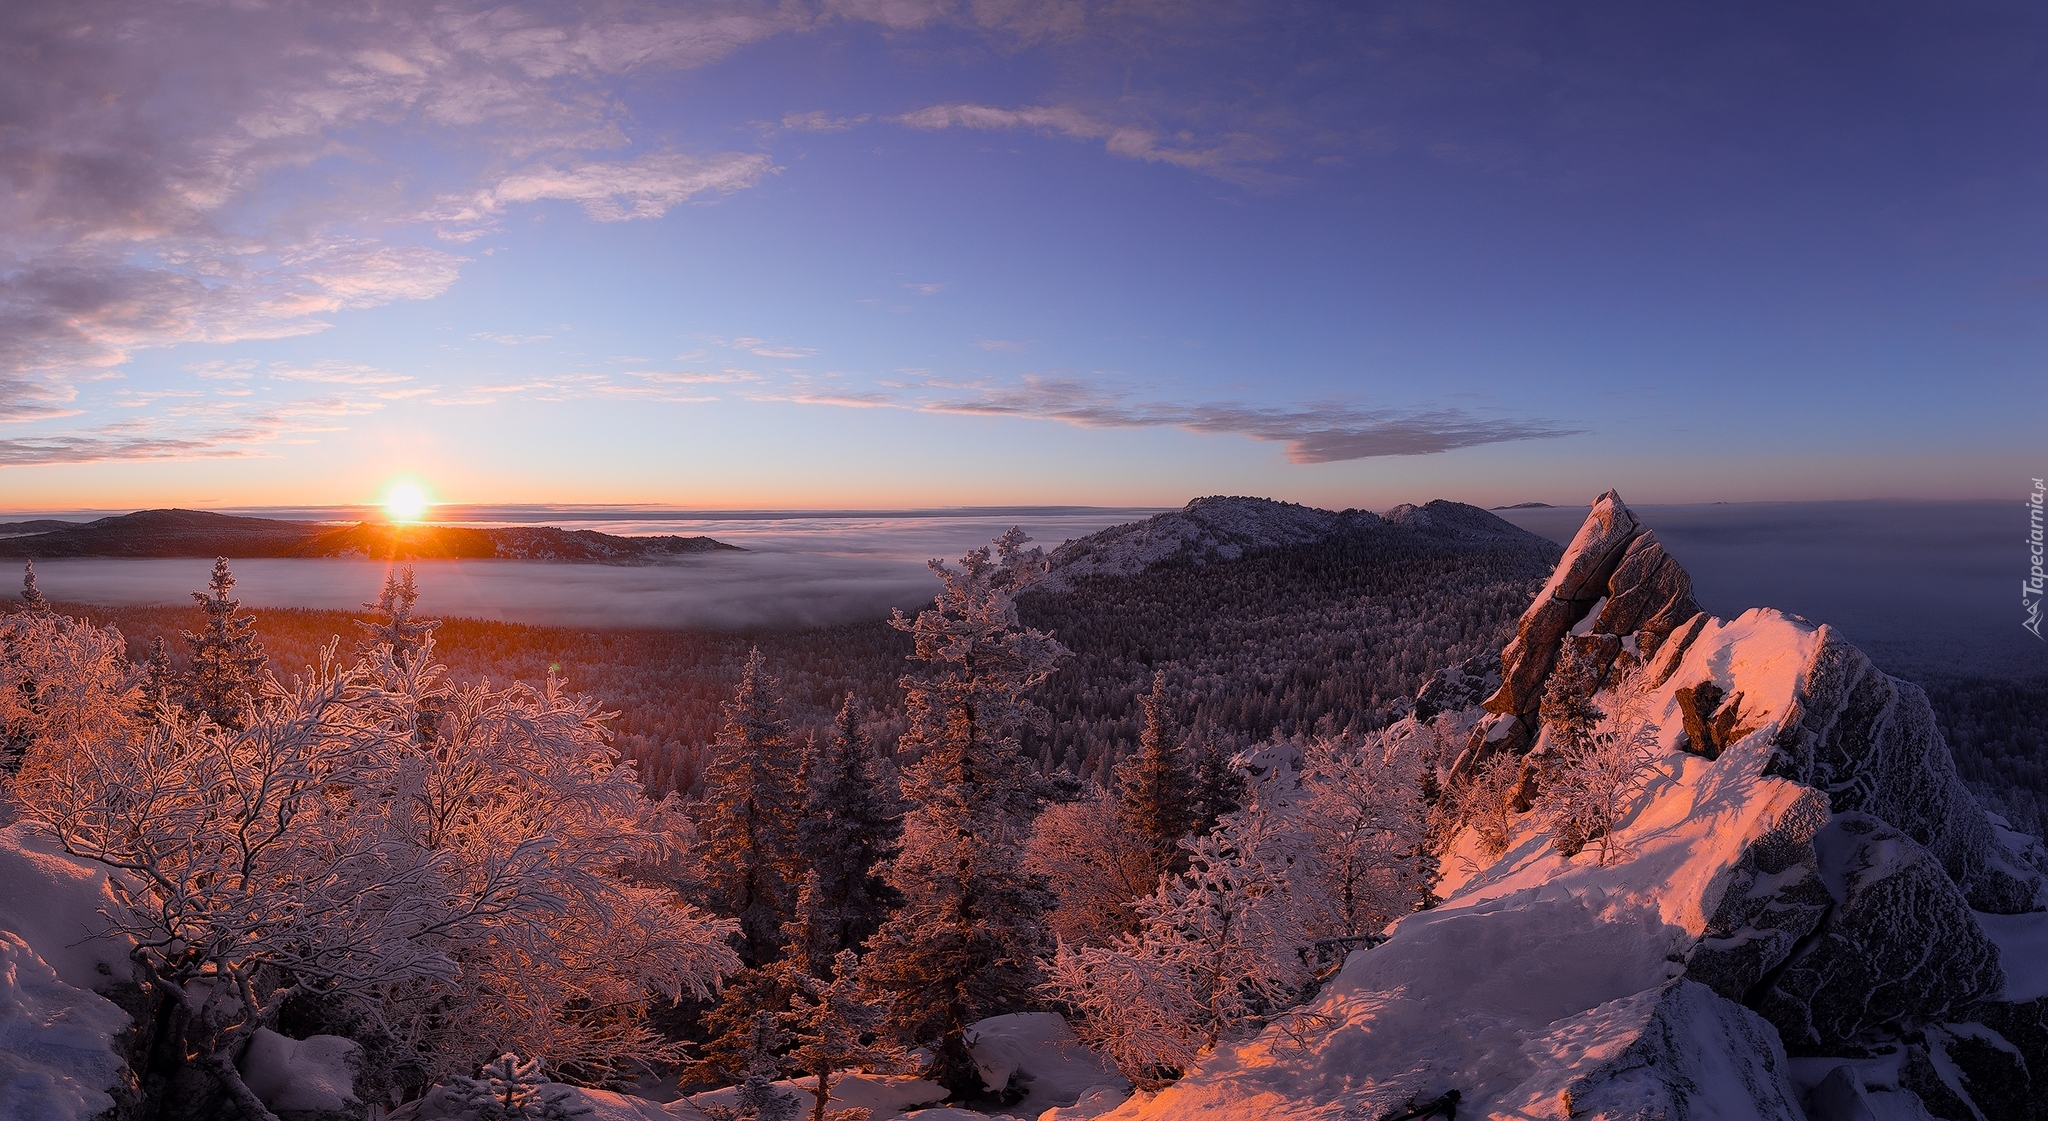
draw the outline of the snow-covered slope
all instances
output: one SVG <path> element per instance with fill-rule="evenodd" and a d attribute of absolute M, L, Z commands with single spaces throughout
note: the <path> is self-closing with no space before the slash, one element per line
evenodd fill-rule
<path fill-rule="evenodd" d="M 1182 509 L 1105 530 L 1065 544 L 1051 554 L 1052 570 L 1039 587 L 1045 590 L 1066 591 L 1078 578 L 1132 576 L 1161 563 L 1177 561 L 1199 564 L 1233 560 L 1255 550 L 1319 542 L 1337 535 L 1380 532 L 1442 542 L 1522 541 L 1532 536 L 1485 510 L 1439 499 L 1422 506 L 1403 504 L 1383 515 L 1357 510 L 1334 512 L 1262 498 L 1213 496 L 1195 499 Z"/>
<path fill-rule="evenodd" d="M 1622 857 L 1602 866 L 1597 845 L 1567 858 L 1535 812 L 1523 814 L 1506 853 L 1489 859 L 1468 832 L 1444 855 L 1440 906 L 1400 920 L 1383 946 L 1356 954 L 1311 1005 L 1156 1095 L 1139 1095 L 1108 1116 L 1128 1121 L 1180 1118 L 1382 1118 L 1457 1091 L 1459 1117 L 1764 1118 L 1931 1116 L 1965 1121 L 2034 1118 L 2048 1094 L 2048 982 L 2035 962 L 2048 959 L 2040 849 L 1988 819 L 1963 790 L 1919 690 L 1881 675 L 1828 628 L 1770 609 L 1720 621 L 1696 612 L 1683 573 L 1614 494 L 1604 495 L 1505 654 L 1500 686 L 1461 757 L 1443 761 L 1446 779 L 1499 752 L 1524 752 L 1524 777 L 1540 791 L 1551 746 L 1535 700 L 1567 642 L 1606 671 L 1600 707 L 1655 736 L 1655 773 L 1611 838 Z M 1476 723 L 1470 711 L 1435 713 L 1435 720 Z M 1395 731 L 1429 743 L 1411 717 Z"/>
<path fill-rule="evenodd" d="M 23 823 L 0 829 L 0 1118 L 75 1121 L 99 1116 L 133 1094 L 122 1045 L 131 1017 L 93 989 L 130 977 L 129 943 L 116 938 L 98 938 L 97 911 L 114 903 L 104 870 L 63 854 L 54 842 Z"/>

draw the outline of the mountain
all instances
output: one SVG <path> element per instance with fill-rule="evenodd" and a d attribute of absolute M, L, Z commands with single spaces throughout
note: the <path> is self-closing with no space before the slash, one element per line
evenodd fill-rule
<path fill-rule="evenodd" d="M 1436 698 L 1388 731 L 1455 789 L 1491 757 L 1519 767 L 1520 812 L 1503 852 L 1486 849 L 1472 829 L 1455 833 L 1441 859 L 1440 904 L 1399 920 L 1384 944 L 1352 956 L 1313 1002 L 1254 1039 L 1224 1047 L 1181 1081 L 1103 1116 L 1121 1121 L 1256 1117 L 1421 1117 L 1407 1109 L 1456 1094 L 1457 1115 L 1519 1118 L 2040 1119 L 2048 1082 L 2048 851 L 1979 808 L 1962 784 L 1921 690 L 1883 674 L 1828 626 L 1765 608 L 1726 621 L 1698 611 L 1685 574 L 1612 491 L 1599 500 L 1490 673 L 1455 667 L 1424 690 Z M 1562 656 L 1593 667 L 1605 733 L 1643 735 L 1653 771 L 1603 843 L 1564 848 L 1543 813 L 1545 791 L 1562 775 L 1559 742 L 1539 700 Z"/>
<path fill-rule="evenodd" d="M 18 529 L 18 535 L 0 537 L 0 556 L 39 559 L 89 557 L 154 558 L 198 557 L 263 558 L 366 557 L 393 560 L 457 558 L 547 560 L 624 564 L 645 563 L 677 556 L 740 549 L 708 537 L 622 537 L 592 531 L 539 527 L 476 528 L 364 522 L 349 526 L 227 515 L 203 511 L 161 508 L 79 523 L 41 521 L 0 524 L 0 535 Z"/>
<path fill-rule="evenodd" d="M 1096 577 L 1128 577 L 1162 564 L 1180 563 L 1198 566 L 1236 560 L 1252 552 L 1406 529 L 1420 536 L 1447 541 L 1520 541 L 1534 536 L 1476 507 L 1439 500 L 1420 507 L 1404 504 L 1383 515 L 1352 509 L 1335 512 L 1263 498 L 1214 496 L 1194 499 L 1183 509 L 1107 529 L 1061 546 L 1050 555 L 1051 571 L 1037 587 L 1047 591 L 1067 591 L 1078 581 Z"/>
<path fill-rule="evenodd" d="M 1052 633 L 1074 651 L 1039 694 L 1053 718 L 1049 732 L 1028 746 L 1044 761 L 1108 780 L 1110 763 L 1137 741 L 1138 698 L 1163 671 L 1175 723 L 1223 745 L 1247 746 L 1272 734 L 1308 733 L 1323 723 L 1365 731 L 1400 716 L 1429 674 L 1442 665 L 1501 648 L 1529 597 L 1559 557 L 1559 546 L 1474 507 L 1440 501 L 1375 514 L 1362 511 L 1331 512 L 1262 498 L 1201 498 L 1176 511 L 1095 533 L 1054 550 L 1050 574 L 1017 601 L 1021 620 Z"/>

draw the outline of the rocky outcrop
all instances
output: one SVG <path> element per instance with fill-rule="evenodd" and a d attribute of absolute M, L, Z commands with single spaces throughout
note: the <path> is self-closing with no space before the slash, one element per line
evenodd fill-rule
<path fill-rule="evenodd" d="M 1743 1000 L 1773 971 L 1790 959 L 1800 943 L 1818 928 L 1836 902 L 1821 877 L 1814 838 L 1829 822 L 1825 796 L 1810 790 L 1787 809 L 1773 826 L 1752 841 L 1725 874 L 1718 905 L 1687 959 L 1687 977 L 1732 1000 Z"/>
<path fill-rule="evenodd" d="M 1679 563 L 1666 552 L 1652 531 L 1644 531 L 1632 540 L 1607 581 L 1608 593 L 1592 626 L 1593 633 L 1636 637 L 1637 648 L 1646 654 L 1652 652 L 1676 629 L 1702 610 L 1693 597 L 1690 576 Z"/>
<path fill-rule="evenodd" d="M 2017 913 L 2041 908 L 2042 877 L 2004 844 L 1959 777 L 1924 694 L 1917 686 L 1890 678 L 1825 625 L 1796 710 L 1783 719 L 1766 772 L 1826 791 L 1834 813 L 1867 813 L 1896 828 L 1930 851 L 1965 893 L 1973 909 L 1994 913 Z"/>
<path fill-rule="evenodd" d="M 1640 522 L 1612 490 L 1597 498 L 1588 517 L 1552 575 L 1520 620 L 1516 636 L 1502 653 L 1503 684 L 1484 704 L 1489 713 L 1520 717 L 1535 713 L 1541 701 L 1541 684 L 1555 664 L 1563 638 L 1609 593 L 1607 585 L 1630 544 L 1641 531 Z"/>
<path fill-rule="evenodd" d="M 1418 722 L 1427 723 L 1441 713 L 1460 711 L 1478 706 L 1501 685 L 1501 665 L 1499 655 L 1487 652 L 1437 671 L 1416 695 L 1412 712 Z"/>
<path fill-rule="evenodd" d="M 1806 1054 L 1840 1054 L 1944 1020 L 2004 986 L 1998 951 L 1974 921 L 1960 890 L 1925 848 L 1868 814 L 1840 814 L 1814 837 L 1821 876 L 1835 905 L 1823 924 L 1752 998 L 1753 1006 L 1777 1026 L 1788 1051 Z"/>

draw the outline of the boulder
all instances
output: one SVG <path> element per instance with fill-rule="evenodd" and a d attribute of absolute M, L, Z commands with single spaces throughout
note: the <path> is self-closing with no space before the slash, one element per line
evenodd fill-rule
<path fill-rule="evenodd" d="M 1788 1052 L 1808 1055 L 1851 1054 L 1860 1044 L 1955 1018 L 1979 998 L 1999 992 L 2005 983 L 1996 948 L 1975 922 L 1963 894 L 1928 850 L 1870 814 L 1842 813 L 1812 837 L 1820 874 L 1833 903 L 1822 923 L 1753 998 L 1752 1006 L 1778 1027 Z"/>
<path fill-rule="evenodd" d="M 1641 531 L 1640 522 L 1613 490 L 1600 496 L 1552 575 L 1521 618 L 1516 635 L 1502 653 L 1503 683 L 1484 706 L 1493 713 L 1520 715 L 1535 712 L 1540 701 L 1542 683 L 1555 662 L 1562 639 L 1607 595 L 1608 582 L 1631 542 Z"/>
<path fill-rule="evenodd" d="M 1443 712 L 1457 712 L 1478 706 L 1501 684 L 1501 665 L 1499 654 L 1485 653 L 1438 670 L 1421 689 L 1415 698 L 1413 712 L 1418 723 L 1426 723 Z"/>

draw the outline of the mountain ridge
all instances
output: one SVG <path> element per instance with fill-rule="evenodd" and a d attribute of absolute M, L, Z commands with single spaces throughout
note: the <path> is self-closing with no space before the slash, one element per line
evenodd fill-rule
<path fill-rule="evenodd" d="M 35 559 L 228 557 L 238 559 L 366 557 L 387 560 L 454 559 L 514 559 L 638 565 L 678 556 L 742 549 L 709 537 L 654 536 L 622 537 L 590 530 L 564 530 L 553 526 L 473 527 L 365 522 L 342 526 L 170 508 L 146 510 L 79 523 L 25 522 L 0 525 L 0 534 L 10 529 L 59 525 L 0 537 L 0 556 Z"/>

